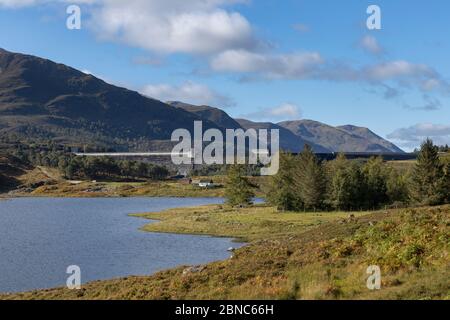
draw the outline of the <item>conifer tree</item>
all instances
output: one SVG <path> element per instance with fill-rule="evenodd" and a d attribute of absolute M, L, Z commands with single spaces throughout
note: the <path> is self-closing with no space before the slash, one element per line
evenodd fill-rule
<path fill-rule="evenodd" d="M 304 149 L 300 154 L 298 158 L 297 164 L 294 170 L 294 177 L 295 179 L 294 184 L 298 193 L 305 210 L 316 210 L 323 207 L 326 189 L 326 183 L 324 171 L 322 166 L 309 145 L 305 145 Z"/>
<path fill-rule="evenodd" d="M 383 157 L 373 157 L 367 161 L 363 168 L 363 172 L 366 184 L 367 184 L 367 192 L 366 196 L 367 206 L 370 208 L 376 208 L 383 204 L 387 203 L 388 199 L 387 192 L 387 171 L 383 162 Z"/>
<path fill-rule="evenodd" d="M 403 174 L 396 169 L 392 168 L 388 171 L 388 175 L 386 183 L 387 193 L 388 199 L 391 204 L 397 203 L 401 203 L 406 204 L 409 202 L 409 175 L 404 173 Z"/>
<path fill-rule="evenodd" d="M 232 206 L 244 206 L 252 204 L 252 199 L 254 196 L 251 185 L 245 176 L 245 171 L 243 165 L 231 165 L 228 170 L 227 175 L 227 179 L 225 193 L 226 203 Z"/>
<path fill-rule="evenodd" d="M 337 158 L 329 164 L 329 180 L 328 201 L 331 205 L 333 207 L 338 210 L 348 210 L 363 209 L 366 191 L 366 187 L 360 166 L 357 162 L 347 160 L 345 156 L 340 153 Z"/>
<path fill-rule="evenodd" d="M 300 209 L 299 198 L 295 190 L 293 172 L 296 162 L 294 157 L 290 153 L 280 152 L 280 161 L 278 173 L 270 178 L 269 186 L 266 198 L 270 204 L 275 205 L 279 211 L 294 211 Z"/>
<path fill-rule="evenodd" d="M 421 149 L 418 155 L 417 162 L 412 173 L 411 194 L 414 201 L 423 205 L 437 205 L 443 203 L 446 197 L 445 190 L 446 181 L 444 174 L 444 167 L 440 160 L 437 147 L 433 143 L 432 139 L 428 139 L 421 145 Z"/>
<path fill-rule="evenodd" d="M 444 202 L 445 204 L 449 204 L 450 202 L 450 161 L 447 161 L 444 167 L 444 176 L 442 186 L 442 191 L 444 195 Z"/>

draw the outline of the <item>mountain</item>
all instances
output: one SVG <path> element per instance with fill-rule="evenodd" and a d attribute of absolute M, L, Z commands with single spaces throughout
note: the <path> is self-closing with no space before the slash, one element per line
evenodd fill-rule
<path fill-rule="evenodd" d="M 92 146 L 99 148 L 117 150 L 169 150 L 171 145 L 170 138 L 174 129 L 183 128 L 193 131 L 194 121 L 203 121 L 203 129 L 217 128 L 223 131 L 227 129 L 280 129 L 280 145 L 282 149 L 297 152 L 307 143 L 317 152 L 345 151 L 350 152 L 402 152 L 397 147 L 367 129 L 353 126 L 333 127 L 318 122 L 307 120 L 284 122 L 278 124 L 253 122 L 242 119 L 234 119 L 221 109 L 205 106 L 196 106 L 181 102 L 162 102 L 130 90 L 109 84 L 102 80 L 65 65 L 34 56 L 9 52 L 0 48 L 0 138 L 11 137 L 25 141 L 53 141 L 57 143 L 75 146 Z"/>
<path fill-rule="evenodd" d="M 303 140 L 288 130 L 273 123 L 268 122 L 264 123 L 254 122 L 244 119 L 234 119 L 222 110 L 214 107 L 206 106 L 198 106 L 176 101 L 165 102 L 172 106 L 195 114 L 203 119 L 213 122 L 220 130 L 231 129 L 245 129 L 243 130 L 252 129 L 265 129 L 269 130 L 274 129 L 278 129 L 280 134 L 280 146 L 282 149 L 296 152 L 301 151 L 306 143 L 308 143 L 313 147 L 314 151 L 328 153 L 330 150 Z M 270 130 L 269 132 L 269 142 L 270 140 Z"/>
<path fill-rule="evenodd" d="M 95 77 L 61 64 L 37 57 L 0 50 L 0 134 L 14 134 L 25 137 L 50 139 L 63 143 L 102 143 L 106 145 L 122 145 L 128 149 L 130 141 L 145 140 L 170 140 L 171 133 L 178 128 L 186 128 L 192 130 L 194 120 L 203 120 L 194 114 L 147 97 L 133 91 L 111 85 Z M 204 120 L 204 128 L 214 127 L 214 123 Z"/>
<path fill-rule="evenodd" d="M 293 134 L 313 143 L 320 145 L 334 152 L 379 152 L 384 153 L 399 152 L 403 151 L 391 143 L 383 139 L 368 129 L 349 125 L 340 127 L 335 127 L 311 120 L 300 120 L 296 121 L 287 121 L 279 123 L 280 126 L 292 132 Z"/>
<path fill-rule="evenodd" d="M 382 138 L 367 128 L 350 125 L 343 126 L 339 126 L 335 128 L 343 130 L 351 134 L 362 138 L 372 142 L 372 145 L 384 147 L 392 152 L 401 153 L 405 152 L 392 143 Z"/>
<path fill-rule="evenodd" d="M 273 129 L 278 129 L 280 137 L 280 147 L 282 150 L 286 150 L 294 152 L 298 152 L 303 150 L 305 144 L 309 144 L 315 152 L 322 153 L 328 153 L 332 151 L 314 143 L 307 141 L 300 137 L 294 134 L 290 131 L 276 124 L 268 122 L 253 122 L 248 120 L 242 119 L 235 119 L 244 129 L 257 129 L 255 130 L 264 129 L 270 130 Z"/>
<path fill-rule="evenodd" d="M 210 121 L 217 125 L 219 128 L 226 129 L 237 129 L 241 128 L 240 124 L 234 119 L 230 117 L 227 113 L 220 109 L 208 106 L 197 106 L 177 101 L 170 101 L 166 103 L 172 106 L 195 114 L 199 117 L 206 120 Z"/>

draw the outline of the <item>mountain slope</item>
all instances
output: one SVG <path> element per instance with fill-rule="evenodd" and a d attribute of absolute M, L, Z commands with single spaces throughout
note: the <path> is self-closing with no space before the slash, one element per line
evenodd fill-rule
<path fill-rule="evenodd" d="M 401 153 L 404 151 L 399 148 L 390 142 L 382 138 L 367 128 L 354 126 L 355 125 L 346 125 L 344 126 L 339 126 L 335 128 L 342 130 L 343 130 L 351 134 L 362 138 L 372 142 L 374 145 L 378 145 L 383 147 L 393 152 L 397 152 Z"/>
<path fill-rule="evenodd" d="M 298 152 L 304 149 L 305 144 L 309 144 L 315 152 L 322 153 L 328 153 L 332 151 L 320 145 L 307 141 L 300 137 L 294 134 L 290 131 L 276 124 L 268 122 L 253 122 L 248 120 L 242 119 L 235 119 L 244 129 L 265 129 L 269 130 L 274 129 L 278 129 L 280 136 L 280 148 L 287 151 Z"/>
<path fill-rule="evenodd" d="M 237 129 L 241 128 L 240 124 L 234 119 L 230 117 L 227 113 L 220 109 L 208 106 L 197 106 L 177 101 L 170 101 L 166 103 L 172 106 L 195 114 L 199 117 L 210 121 L 217 125 L 219 128 L 228 129 Z"/>
<path fill-rule="evenodd" d="M 178 128 L 192 129 L 193 121 L 200 119 L 196 115 L 143 96 L 136 92 L 108 84 L 101 80 L 64 65 L 32 56 L 12 53 L 0 49 L 0 133 L 13 133 L 68 142 L 84 140 L 95 142 L 102 140 L 110 145 L 116 139 L 146 139 L 161 140 L 170 139 L 172 131 Z M 204 127 L 213 127 L 212 123 L 206 121 Z"/>
<path fill-rule="evenodd" d="M 352 126 L 334 127 L 312 120 L 299 120 L 297 121 L 287 121 L 279 123 L 280 126 L 292 132 L 293 134 L 313 143 L 320 145 L 334 152 L 380 152 L 384 153 L 397 152 L 404 152 L 397 147 L 376 135 L 368 129 Z"/>

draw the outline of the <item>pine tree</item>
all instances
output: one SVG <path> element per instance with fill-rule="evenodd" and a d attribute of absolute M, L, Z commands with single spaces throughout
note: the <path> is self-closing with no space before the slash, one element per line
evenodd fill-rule
<path fill-rule="evenodd" d="M 319 209 L 323 207 L 326 189 L 324 170 L 313 152 L 312 148 L 307 144 L 304 149 L 300 154 L 298 158 L 297 164 L 294 170 L 294 184 L 305 210 L 313 209 L 314 210 Z"/>
<path fill-rule="evenodd" d="M 428 139 L 422 144 L 417 161 L 412 174 L 411 195 L 414 201 L 420 204 L 427 205 L 437 205 L 443 203 L 445 199 L 445 185 L 446 183 L 444 173 L 444 167 L 440 160 L 437 147 L 433 143 L 432 139 Z"/>
<path fill-rule="evenodd" d="M 442 186 L 442 191 L 444 195 L 444 202 L 445 204 L 449 204 L 450 202 L 450 161 L 447 161 L 444 167 L 444 176 Z"/>
<path fill-rule="evenodd" d="M 225 192 L 226 203 L 232 206 L 244 206 L 252 204 L 252 199 L 254 195 L 251 184 L 249 182 L 245 176 L 244 178 L 245 171 L 243 165 L 233 165 L 228 169 L 227 176 L 227 180 Z"/>
<path fill-rule="evenodd" d="M 340 153 L 337 158 L 329 164 L 328 174 L 329 172 L 329 180 L 328 201 L 336 210 L 350 210 L 361 209 L 364 205 L 366 192 L 366 186 L 360 166 L 357 162 L 347 160 L 345 156 Z"/>
<path fill-rule="evenodd" d="M 393 168 L 390 168 L 386 184 L 387 190 L 386 190 L 389 201 L 390 204 L 400 203 L 405 204 L 409 202 L 409 189 L 408 187 L 409 175 L 400 173 L 399 171 Z"/>
<path fill-rule="evenodd" d="M 266 197 L 269 203 L 277 207 L 278 210 L 283 211 L 294 211 L 300 208 L 299 198 L 295 191 L 293 171 L 295 166 L 295 159 L 290 153 L 280 152 L 280 164 L 278 173 L 270 178 L 269 186 Z"/>
<path fill-rule="evenodd" d="M 387 190 L 387 171 L 383 162 L 383 157 L 372 157 L 364 166 L 362 171 L 364 175 L 365 181 L 367 185 L 367 192 L 366 196 L 367 206 L 370 208 L 376 208 L 388 201 Z"/>

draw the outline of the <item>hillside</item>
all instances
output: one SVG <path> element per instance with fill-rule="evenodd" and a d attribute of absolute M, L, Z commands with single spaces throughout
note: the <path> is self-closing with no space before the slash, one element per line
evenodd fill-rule
<path fill-rule="evenodd" d="M 391 143 L 378 136 L 368 129 L 354 126 L 333 127 L 313 120 L 300 120 L 296 121 L 286 121 L 277 124 L 290 131 L 294 134 L 306 140 L 324 147 L 334 152 L 380 152 L 384 153 L 397 152 L 404 152 Z"/>
<path fill-rule="evenodd" d="M 393 144 L 377 135 L 373 132 L 367 128 L 359 127 L 352 125 L 347 125 L 343 126 L 339 126 L 335 128 L 342 130 L 347 132 L 352 135 L 359 137 L 371 142 L 375 146 L 375 150 L 379 146 L 380 146 L 389 150 L 392 152 L 397 152 L 401 153 L 404 151 L 399 148 Z"/>
<path fill-rule="evenodd" d="M 182 210 L 176 209 L 157 214 L 148 214 L 143 216 L 150 219 L 164 219 L 160 222 L 148 225 L 145 230 L 157 232 L 172 232 L 238 236 L 251 240 L 250 244 L 234 252 L 231 259 L 193 268 L 182 267 L 160 272 L 152 276 L 128 277 L 121 279 L 94 282 L 84 285 L 81 290 L 55 289 L 8 295 L 0 295 L 0 299 L 217 299 L 221 300 L 232 299 L 449 299 L 449 257 L 448 228 L 450 213 L 450 206 L 383 211 L 351 216 L 344 213 L 319 214 L 315 213 L 279 213 L 272 208 L 260 207 L 232 210 L 218 206 Z M 380 265 L 382 279 L 381 290 L 368 290 L 366 268 L 371 265 Z"/>
<path fill-rule="evenodd" d="M 290 131 L 276 124 L 268 122 L 253 122 L 248 120 L 242 119 L 235 119 L 244 129 L 265 129 L 269 130 L 274 129 L 278 129 L 280 136 L 280 148 L 287 151 L 298 152 L 303 150 L 305 144 L 309 144 L 315 152 L 322 153 L 327 153 L 331 152 L 331 150 L 320 145 L 311 142 L 306 140 L 299 136 L 294 134 Z"/>
<path fill-rule="evenodd" d="M 240 124 L 234 119 L 230 117 L 227 113 L 220 109 L 208 106 L 197 106 L 177 101 L 171 101 L 166 103 L 174 107 L 196 114 L 200 118 L 210 121 L 215 124 L 216 124 L 218 128 L 225 129 L 237 129 L 241 128 Z"/>
<path fill-rule="evenodd" d="M 110 145 L 120 145 L 124 148 L 129 147 L 125 141 L 142 139 L 161 140 L 169 140 L 173 130 L 182 127 L 192 130 L 193 122 L 200 119 L 191 113 L 143 96 L 136 92 L 111 85 L 97 78 L 61 64 L 29 55 L 18 54 L 0 50 L 0 134 L 13 134 L 29 138 L 51 139 L 56 142 L 67 143 L 89 143 Z M 214 125 L 205 120 L 204 126 L 208 128 Z"/>
<path fill-rule="evenodd" d="M 8 191 L 14 189 L 23 183 L 19 179 L 30 170 L 33 168 L 29 165 L 21 161 L 17 158 L 13 156 L 6 153 L 0 152 L 0 193 Z"/>

